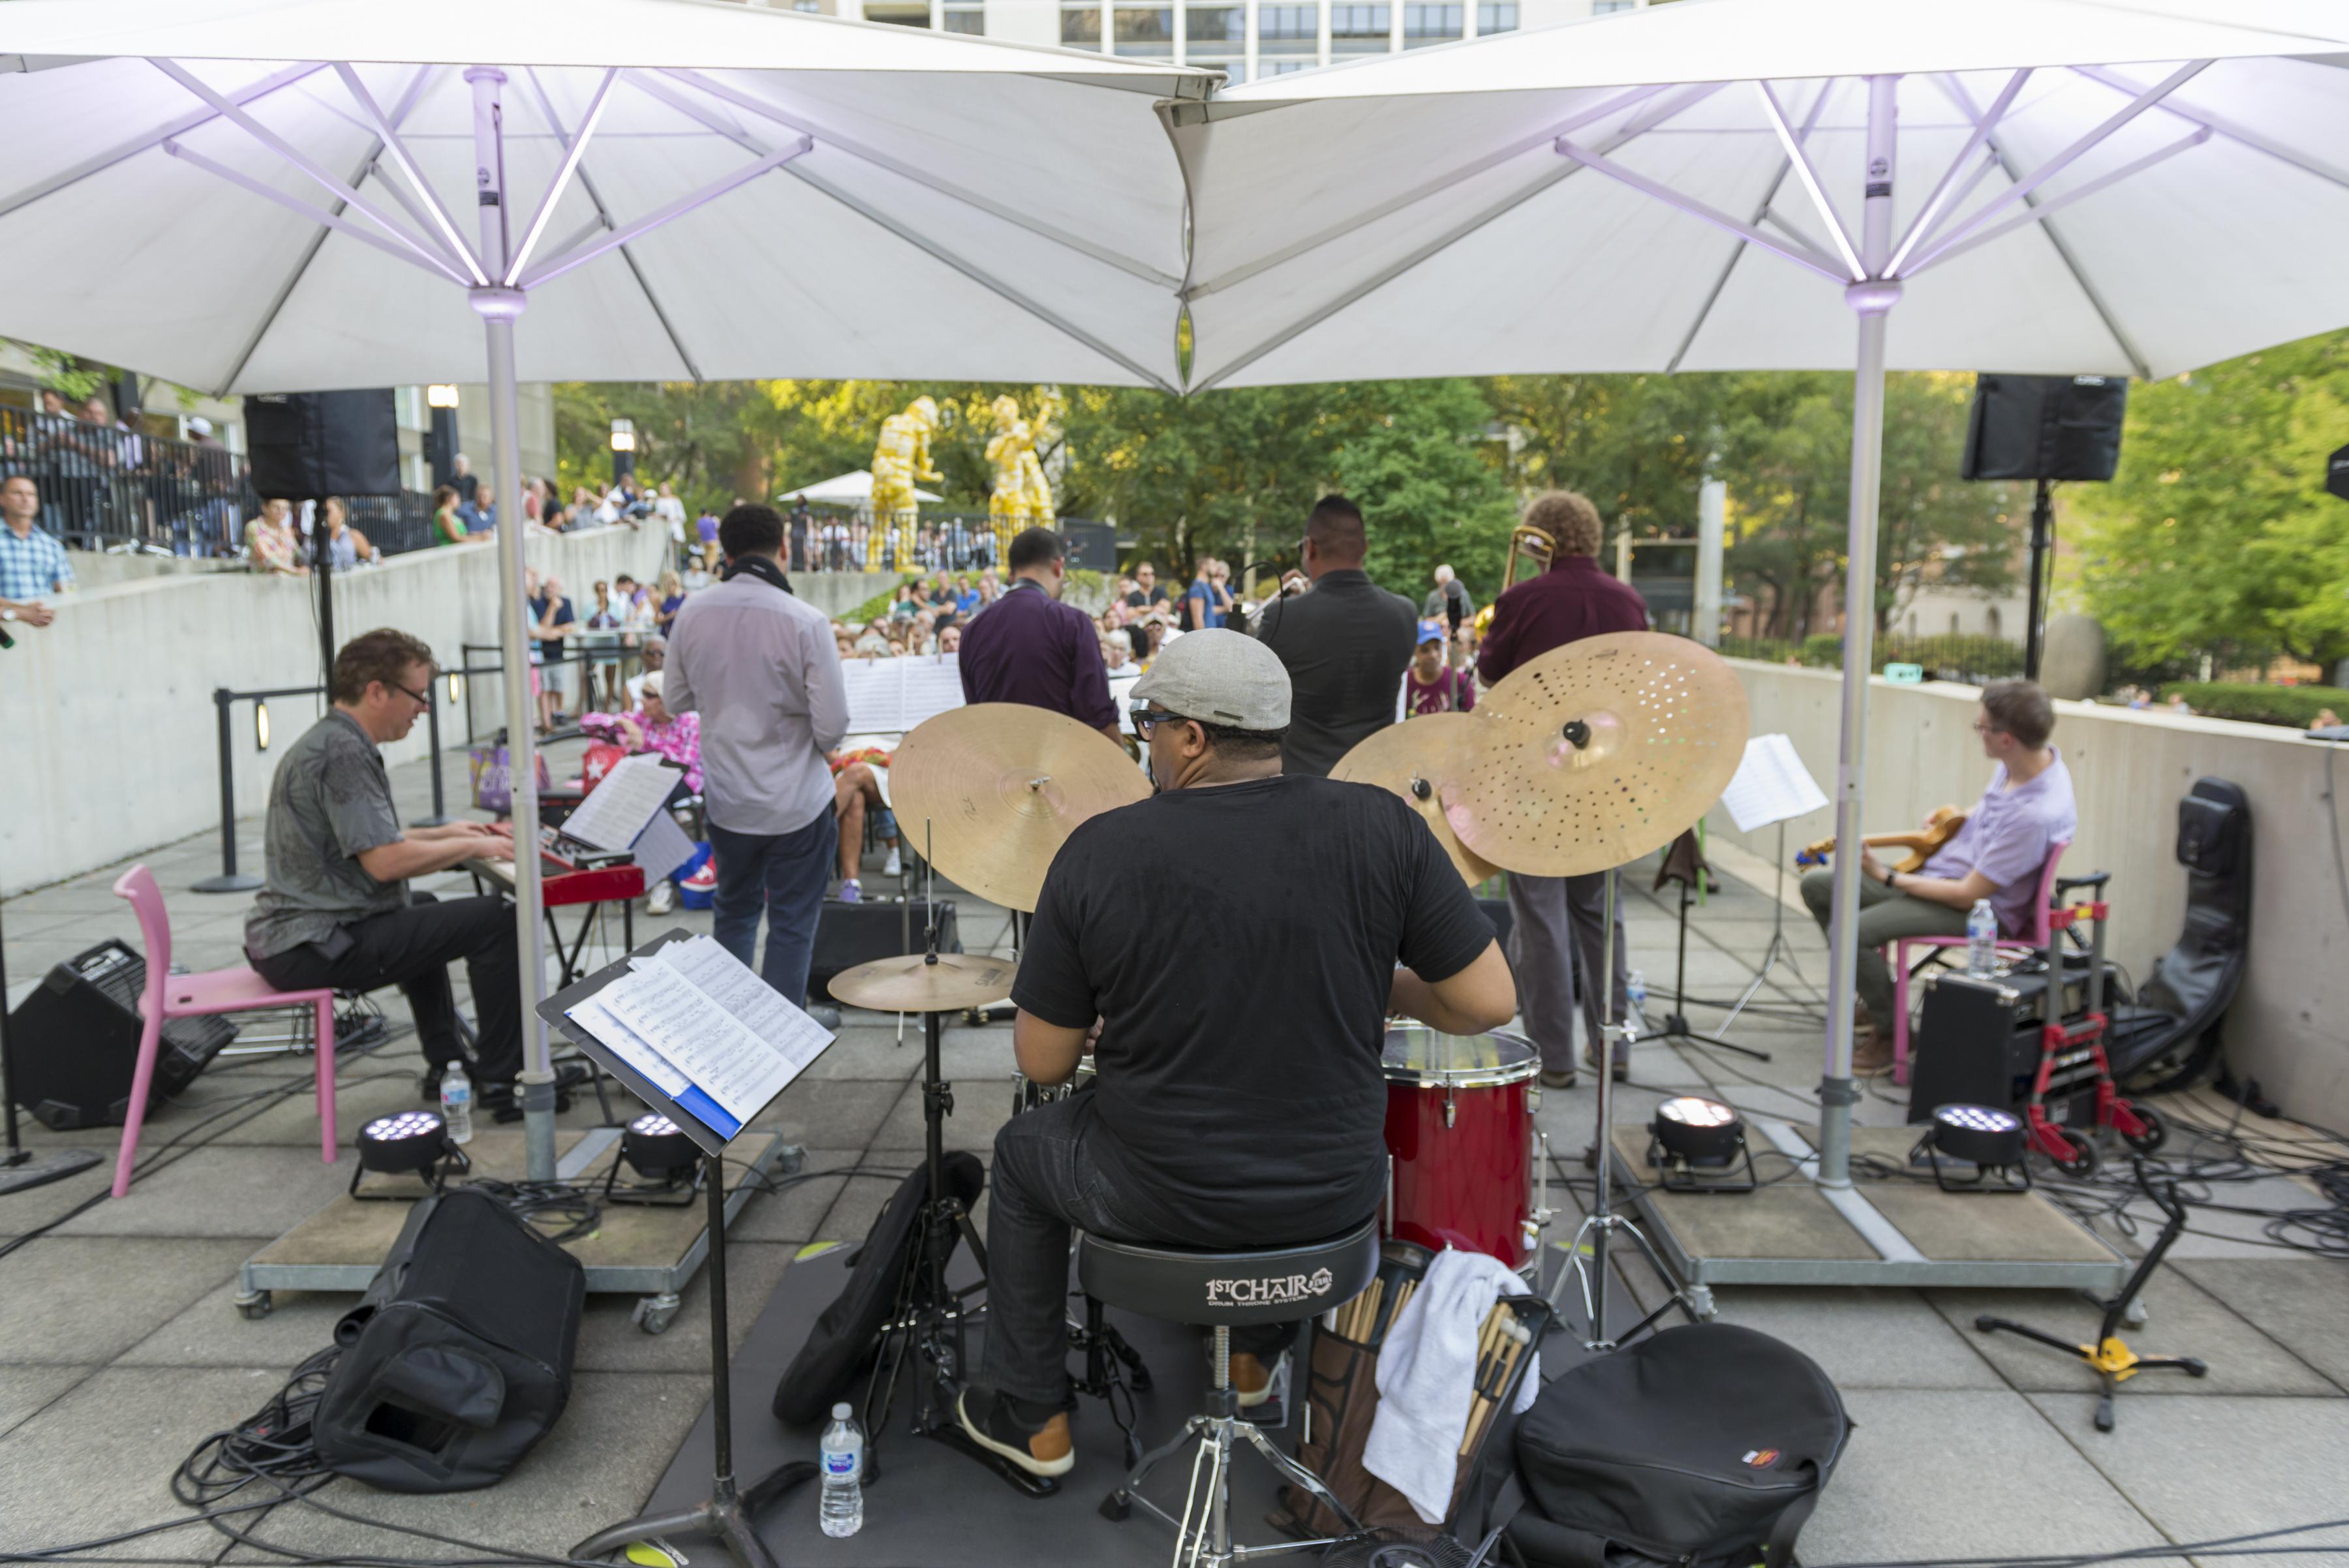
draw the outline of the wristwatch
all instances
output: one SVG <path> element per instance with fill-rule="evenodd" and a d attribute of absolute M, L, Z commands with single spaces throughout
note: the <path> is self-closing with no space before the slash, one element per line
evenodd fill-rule
<path fill-rule="evenodd" d="M 1896 868 L 1888 867 L 1885 872 L 1883 879 L 1884 885 L 1889 888 L 1897 889 L 1895 879 L 1899 873 Z"/>
<path fill-rule="evenodd" d="M 16 608 L 12 607 L 0 608 L 0 621 L 13 622 L 19 618 Z"/>

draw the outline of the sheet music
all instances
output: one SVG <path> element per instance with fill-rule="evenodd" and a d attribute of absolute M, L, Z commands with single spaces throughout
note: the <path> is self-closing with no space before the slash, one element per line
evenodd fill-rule
<path fill-rule="evenodd" d="M 685 1093 L 691 1085 L 688 1077 L 603 1002 L 600 995 L 589 997 L 568 1011 L 567 1015 L 586 1028 L 664 1093 L 674 1098 Z"/>
<path fill-rule="evenodd" d="M 1831 803 L 1803 764 L 1788 736 L 1781 732 L 1753 737 L 1747 743 L 1740 767 L 1723 794 L 1720 801 L 1742 833 L 1826 809 Z"/>
<path fill-rule="evenodd" d="M 563 825 L 568 837 L 599 849 L 616 852 L 629 850 L 670 795 L 682 774 L 656 754 L 647 753 L 627 757 L 615 766 Z"/>
<path fill-rule="evenodd" d="M 606 1006 L 663 1056 L 679 1067 L 738 1124 L 748 1122 L 788 1084 L 795 1070 L 781 1055 L 678 971 L 661 962 L 642 962 L 598 994 Z"/>
<path fill-rule="evenodd" d="M 964 705 L 957 653 L 885 658 L 850 658 L 842 664 L 851 731 L 899 735 L 938 713 Z"/>
<path fill-rule="evenodd" d="M 636 863 L 643 868 L 648 887 L 667 878 L 693 856 L 695 846 L 667 811 L 657 811 L 632 846 Z"/>
<path fill-rule="evenodd" d="M 741 963 L 710 937 L 704 935 L 662 949 L 654 961 L 673 968 L 765 1044 L 781 1053 L 788 1065 L 788 1078 L 804 1070 L 834 1038 L 802 1010 L 791 1006 L 759 975 Z"/>

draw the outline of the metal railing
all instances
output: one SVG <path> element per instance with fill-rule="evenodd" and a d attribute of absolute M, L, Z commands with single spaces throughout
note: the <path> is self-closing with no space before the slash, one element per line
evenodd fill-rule
<path fill-rule="evenodd" d="M 218 445 L 176 440 L 57 416 L 0 406 L 0 477 L 29 476 L 41 493 L 39 525 L 72 547 L 229 559 L 242 554 L 243 523 L 259 512 L 262 498 L 252 483 L 247 459 Z M 430 545 L 430 498 L 411 491 L 393 495 L 347 497 L 350 520 L 387 556 Z"/>
<path fill-rule="evenodd" d="M 865 513 L 813 513 L 807 527 L 790 526 L 787 569 L 804 572 L 935 571 L 963 572 L 1001 567 L 1001 546 L 993 520 L 988 514 L 924 510 L 917 524 L 900 539 Z M 1067 529 L 1092 527 L 1086 519 L 1062 518 L 1054 525 Z"/>

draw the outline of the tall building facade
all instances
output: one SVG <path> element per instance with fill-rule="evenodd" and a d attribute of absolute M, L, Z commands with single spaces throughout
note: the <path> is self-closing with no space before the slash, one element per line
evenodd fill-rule
<path fill-rule="evenodd" d="M 1028 43 L 1045 44 L 1223 70 L 1235 84 L 1361 57 L 1504 33 L 1640 7 L 1650 0 L 768 0 L 800 9 Z"/>

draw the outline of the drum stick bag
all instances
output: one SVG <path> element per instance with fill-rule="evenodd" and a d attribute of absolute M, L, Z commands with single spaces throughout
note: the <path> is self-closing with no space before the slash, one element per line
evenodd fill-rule
<path fill-rule="evenodd" d="M 1770 1336 L 1733 1324 L 1700 1324 L 1675 1327 L 1570 1368 L 1547 1385 L 1516 1427 L 1516 1472 L 1527 1503 L 1507 1524 L 1509 1541 L 1527 1568 L 1788 1568 L 1797 1536 L 1842 1452 L 1851 1427 L 1833 1384 L 1811 1359 Z"/>
<path fill-rule="evenodd" d="M 789 1425 L 805 1425 L 825 1417 L 833 1403 L 844 1397 L 858 1370 L 870 1366 L 881 1328 L 889 1316 L 910 1253 L 927 1190 L 927 1171 L 916 1170 L 905 1178 L 881 1213 L 863 1246 L 849 1257 L 849 1278 L 840 1295 L 821 1313 L 807 1340 L 778 1382 L 771 1407 L 776 1418 Z M 984 1183 L 984 1168 L 975 1155 L 957 1151 L 945 1155 L 942 1173 L 947 1194 L 958 1199 L 966 1212 L 975 1206 Z"/>

